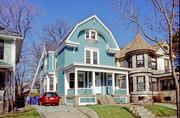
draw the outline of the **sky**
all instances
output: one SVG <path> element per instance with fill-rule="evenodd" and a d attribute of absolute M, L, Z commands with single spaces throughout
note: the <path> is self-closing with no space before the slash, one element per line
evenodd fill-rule
<path fill-rule="evenodd" d="M 31 36 L 31 39 L 36 40 L 40 39 L 42 32 L 41 34 L 42 29 L 45 25 L 54 23 L 56 19 L 58 19 L 67 20 L 70 24 L 72 28 L 79 22 L 80 22 L 93 15 L 97 15 L 102 22 L 110 29 L 114 36 L 119 46 L 119 47 L 123 47 L 127 44 L 132 41 L 136 34 L 136 33 L 123 24 L 119 22 L 119 19 L 117 11 L 113 8 L 112 1 L 110 0 L 29 0 L 38 7 L 40 8 L 41 14 L 36 20 L 34 25 L 34 29 L 35 29 Z"/>

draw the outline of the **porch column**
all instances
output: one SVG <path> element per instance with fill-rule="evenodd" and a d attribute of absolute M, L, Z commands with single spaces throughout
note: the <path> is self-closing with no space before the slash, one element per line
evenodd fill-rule
<path fill-rule="evenodd" d="M 67 76 L 65 72 L 64 74 L 64 80 L 65 92 L 65 96 L 66 96 L 68 92 L 67 91 L 68 87 L 67 89 L 68 86 L 67 83 L 68 85 Z"/>
<path fill-rule="evenodd" d="M 112 94 L 116 93 L 115 92 L 115 75 L 116 74 L 112 73 L 112 91 L 113 93 Z"/>
<path fill-rule="evenodd" d="M 126 75 L 126 85 L 127 95 L 129 95 L 129 85 L 128 76 L 128 72 Z"/>
<path fill-rule="evenodd" d="M 76 68 L 75 71 L 75 95 L 79 94 L 77 93 L 78 83 L 78 75 L 77 77 L 78 73 L 77 75 L 78 72 Z"/>
<path fill-rule="evenodd" d="M 93 70 L 92 75 L 92 84 L 93 94 L 95 95 L 96 94 L 95 87 L 95 72 Z"/>

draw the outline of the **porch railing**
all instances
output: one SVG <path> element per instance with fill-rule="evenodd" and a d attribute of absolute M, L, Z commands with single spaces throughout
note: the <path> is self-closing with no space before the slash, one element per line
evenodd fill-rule
<path fill-rule="evenodd" d="M 77 90 L 77 94 L 80 95 L 92 95 L 93 93 L 93 89 L 89 88 L 78 88 Z M 68 89 L 68 95 L 75 95 L 75 89 Z"/>
<path fill-rule="evenodd" d="M 68 89 L 68 95 L 75 95 L 75 89 Z"/>
<path fill-rule="evenodd" d="M 92 95 L 93 93 L 93 89 L 89 88 L 79 88 L 77 89 L 78 91 L 77 90 L 78 95 Z"/>
<path fill-rule="evenodd" d="M 127 94 L 127 90 L 125 89 L 117 89 L 116 91 L 115 89 L 115 94 L 118 95 L 126 95 Z"/>

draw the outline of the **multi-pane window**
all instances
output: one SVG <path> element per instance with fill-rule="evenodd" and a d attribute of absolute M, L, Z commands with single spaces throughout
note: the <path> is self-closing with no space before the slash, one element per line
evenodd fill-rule
<path fill-rule="evenodd" d="M 97 64 L 98 60 L 97 56 L 97 52 L 95 51 L 93 51 L 93 64 Z"/>
<path fill-rule="evenodd" d="M 0 59 L 3 59 L 4 57 L 4 41 L 2 40 L 0 40 Z"/>
<path fill-rule="evenodd" d="M 99 56 L 98 53 L 99 51 L 98 50 L 90 49 L 86 49 L 85 53 L 86 51 L 85 58 L 85 63 L 88 64 L 98 64 L 99 63 L 98 56 Z"/>
<path fill-rule="evenodd" d="M 145 91 L 145 76 L 137 76 L 137 90 L 140 91 Z"/>
<path fill-rule="evenodd" d="M 50 78 L 49 82 L 50 84 L 50 91 L 53 91 L 54 89 L 53 90 L 54 86 L 54 78 Z"/>
<path fill-rule="evenodd" d="M 90 39 L 97 40 L 97 31 L 93 30 L 87 30 L 85 33 L 85 37 L 86 39 Z"/>
<path fill-rule="evenodd" d="M 144 55 L 136 55 L 136 67 L 144 67 Z"/>
<path fill-rule="evenodd" d="M 91 64 L 91 54 L 90 50 L 86 50 L 86 64 Z"/>
<path fill-rule="evenodd" d="M 160 90 L 163 91 L 175 90 L 175 83 L 173 79 L 169 79 L 167 80 L 160 80 Z"/>

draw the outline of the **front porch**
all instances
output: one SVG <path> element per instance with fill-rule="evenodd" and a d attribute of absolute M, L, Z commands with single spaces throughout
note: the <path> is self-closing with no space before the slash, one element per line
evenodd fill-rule
<path fill-rule="evenodd" d="M 84 65 L 82 66 L 74 66 L 70 68 L 67 69 L 64 74 L 65 96 L 72 97 L 72 96 L 81 97 L 90 97 L 94 96 L 95 99 L 97 95 L 113 95 L 116 99 L 119 97 L 127 99 L 124 101 L 128 102 L 127 98 L 129 95 L 128 75 L 128 71 L 124 69 L 113 67 L 112 68 L 102 67 L 96 67 L 92 66 L 88 67 L 88 65 Z"/>

